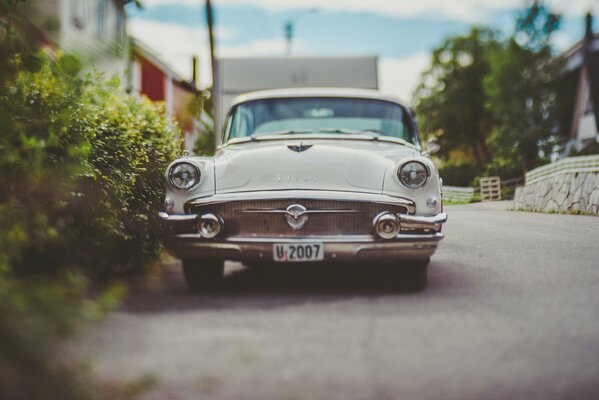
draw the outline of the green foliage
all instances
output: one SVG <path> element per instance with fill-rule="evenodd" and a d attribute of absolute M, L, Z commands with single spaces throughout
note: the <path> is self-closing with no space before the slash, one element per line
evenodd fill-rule
<path fill-rule="evenodd" d="M 203 132 L 195 142 L 193 151 L 195 155 L 204 156 L 212 156 L 216 150 L 214 126 L 211 126 L 201 121 L 203 125 Z M 196 115 L 201 115 L 202 110 L 213 117 L 214 115 L 213 101 L 211 95 L 202 97 L 201 108 L 197 110 Z"/>
<path fill-rule="evenodd" d="M 212 156 L 215 151 L 215 140 L 214 135 L 211 131 L 207 133 L 199 135 L 201 136 L 196 140 L 193 151 L 195 155 L 202 156 Z"/>
<path fill-rule="evenodd" d="M 79 77 L 81 66 L 76 59 L 67 55 L 48 57 L 14 29 L 16 16 L 10 12 L 16 1 L 1 0 L 0 9 L 0 79 L 0 262 L 0 399 L 93 399 L 101 397 L 86 377 L 67 359 L 60 357 L 59 345 L 76 331 L 81 322 L 102 316 L 105 311 L 117 305 L 123 289 L 113 286 L 111 290 L 98 289 L 102 294 L 89 299 L 86 288 L 89 277 L 109 280 L 115 271 L 139 269 L 155 257 L 160 247 L 156 215 L 161 206 L 164 167 L 177 154 L 179 134 L 161 109 L 144 100 L 126 95 L 116 82 L 105 82 L 96 76 Z"/>
<path fill-rule="evenodd" d="M 563 143 L 572 95 L 572 84 L 560 77 L 561 65 L 554 57 L 550 44 L 552 36 L 559 26 L 560 17 L 552 12 L 543 1 L 532 1 L 521 12 L 517 19 L 513 35 L 501 41 L 491 30 L 473 27 L 468 36 L 456 36 L 445 41 L 443 45 L 433 51 L 431 68 L 424 73 L 415 95 L 418 115 L 424 135 L 437 136 L 442 146 L 441 158 L 457 165 L 474 160 L 480 174 L 497 174 L 504 178 L 522 176 L 524 172 L 548 161 L 550 154 Z M 471 176 L 465 171 L 466 175 L 458 180 L 467 181 Z M 449 174 L 458 170 L 450 166 Z"/>
<path fill-rule="evenodd" d="M 66 271 L 52 281 L 41 277 L 24 279 L 1 274 L 0 285 L 0 362 L 0 398 L 13 400 L 60 399 L 70 400 L 97 399 L 103 398 L 96 392 L 99 389 L 88 374 L 81 372 L 79 366 L 64 357 L 58 362 L 60 344 L 81 328 L 81 322 L 100 317 L 114 308 L 122 295 L 122 287 L 116 287 L 93 300 L 81 301 L 85 290 L 86 282 L 82 275 L 73 271 Z"/>
<path fill-rule="evenodd" d="M 496 155 L 490 163 L 486 165 L 485 174 L 487 176 L 499 176 L 504 180 L 518 177 L 522 176 L 522 172 L 518 163 L 515 163 L 513 159 L 504 158 L 500 156 Z"/>
<path fill-rule="evenodd" d="M 160 247 L 156 214 L 161 207 L 164 168 L 177 154 L 178 134 L 162 110 L 145 100 L 125 95 L 118 87 L 118 82 L 103 83 L 93 76 L 82 80 L 71 76 L 72 70 L 64 71 L 62 59 L 55 63 L 46 59 L 39 72 L 19 72 L 14 80 L 5 83 L 5 95 L 0 98 L 0 123 L 7 128 L 0 141 L 0 183 L 6 188 L 0 196 L 0 220 L 9 232 L 23 231 L 26 236 L 22 246 L 12 246 L 13 264 L 18 267 L 46 269 L 64 265 L 76 265 L 101 272 L 113 268 L 139 268 L 155 257 Z"/>
<path fill-rule="evenodd" d="M 557 79 L 560 69 L 559 63 L 554 60 L 550 45 L 551 36 L 559 25 L 559 17 L 553 13 L 539 1 L 535 2 L 523 12 L 517 20 L 515 33 L 505 44 L 490 54 L 491 71 L 485 78 L 485 85 L 488 95 L 487 109 L 494 114 L 494 130 L 490 141 L 498 157 L 516 161 L 522 173 L 543 163 L 543 154 L 551 153 L 553 146 L 559 144 L 559 138 L 552 135 L 559 123 L 560 114 L 557 108 Z"/>
<path fill-rule="evenodd" d="M 491 154 L 486 142 L 491 130 L 491 115 L 485 107 L 487 96 L 482 83 L 490 68 L 486 54 L 499 45 L 494 33 L 487 29 L 474 27 L 467 36 L 457 36 L 446 40 L 443 45 L 433 51 L 430 69 L 423 73 L 416 95 L 416 110 L 419 117 L 421 127 L 424 132 L 437 137 L 441 145 L 441 157 L 447 159 L 451 150 L 459 150 L 474 157 L 480 172 L 484 169 L 484 164 L 490 160 Z"/>
<path fill-rule="evenodd" d="M 480 174 L 480 170 L 475 164 L 462 161 L 457 162 L 445 162 L 440 168 L 439 172 L 443 179 L 443 184 L 450 186 L 458 186 L 465 187 L 472 186 L 475 178 Z"/>
<path fill-rule="evenodd" d="M 166 116 L 163 108 L 155 106 L 147 100 L 124 95 L 118 87 L 118 82 L 112 82 L 104 86 L 88 82 L 83 95 L 90 152 L 85 165 L 85 171 L 79 178 L 78 192 L 70 210 L 74 220 L 73 239 L 79 238 L 81 249 L 77 255 L 76 263 L 102 270 L 113 268 L 141 268 L 149 261 L 155 258 L 160 248 L 159 235 L 160 230 L 157 214 L 161 208 L 164 195 L 163 172 L 169 162 L 176 157 L 179 146 L 179 134 Z M 102 260 L 96 259 L 97 254 L 103 254 Z"/>

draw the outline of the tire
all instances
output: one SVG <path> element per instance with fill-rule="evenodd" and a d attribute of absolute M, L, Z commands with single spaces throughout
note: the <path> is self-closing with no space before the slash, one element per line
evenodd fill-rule
<path fill-rule="evenodd" d="M 182 262 L 183 272 L 187 285 L 191 291 L 198 292 L 208 291 L 217 288 L 223 279 L 224 273 L 224 260 L 191 259 L 184 259 Z"/>
<path fill-rule="evenodd" d="M 428 281 L 428 266 L 430 262 L 430 257 L 429 259 L 419 260 L 410 260 L 398 262 L 395 266 L 397 283 L 400 289 L 411 292 L 418 292 L 422 291 L 426 288 Z"/>

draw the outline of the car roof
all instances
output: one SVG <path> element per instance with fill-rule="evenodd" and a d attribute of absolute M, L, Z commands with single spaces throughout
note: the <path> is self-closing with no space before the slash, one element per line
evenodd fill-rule
<path fill-rule="evenodd" d="M 321 97 L 325 98 L 329 97 L 340 98 L 357 98 L 379 100 L 388 101 L 405 107 L 409 107 L 407 105 L 394 96 L 385 94 L 375 90 L 369 89 L 341 88 L 329 88 L 319 87 L 317 88 L 289 88 L 265 90 L 256 91 L 245 93 L 235 98 L 232 103 L 232 106 L 249 101 L 277 98 L 302 98 Z"/>

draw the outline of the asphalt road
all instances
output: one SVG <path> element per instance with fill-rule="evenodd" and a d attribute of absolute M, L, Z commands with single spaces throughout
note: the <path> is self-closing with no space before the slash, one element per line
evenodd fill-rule
<path fill-rule="evenodd" d="M 505 203 L 447 207 L 449 221 L 444 229 L 446 236 L 431 264 L 429 287 L 424 293 L 414 294 L 395 292 L 371 271 L 342 268 L 297 268 L 272 271 L 249 270 L 230 265 L 223 291 L 209 295 L 193 295 L 186 291 L 179 269 L 167 267 L 164 276 L 134 291 L 124 307 L 99 326 L 90 330 L 74 348 L 94 361 L 96 374 L 105 379 L 127 380 L 149 375 L 156 377 L 157 385 L 145 394 L 145 399 L 463 399 L 599 399 L 599 217 L 537 214 L 505 211 Z"/>

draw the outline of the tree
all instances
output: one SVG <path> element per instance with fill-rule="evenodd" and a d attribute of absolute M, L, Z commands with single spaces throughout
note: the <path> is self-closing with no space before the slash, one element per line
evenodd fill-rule
<path fill-rule="evenodd" d="M 503 164 L 508 160 L 512 165 L 516 159 L 520 174 L 539 165 L 556 142 L 555 132 L 559 124 L 558 104 L 556 95 L 560 66 L 553 56 L 551 46 L 551 36 L 559 28 L 560 17 L 552 12 L 542 1 L 534 1 L 518 15 L 513 35 L 502 45 L 489 54 L 490 71 L 484 82 L 487 95 L 487 112 L 492 114 L 494 127 L 490 142 L 496 154 L 495 164 Z"/>
<path fill-rule="evenodd" d="M 491 112 L 484 106 L 488 101 L 483 82 L 490 69 L 486 54 L 491 50 L 499 46 L 494 33 L 489 29 L 473 27 L 467 36 L 457 36 L 446 40 L 443 45 L 433 51 L 432 56 L 431 67 L 422 74 L 421 82 L 415 94 L 417 112 L 425 135 L 433 135 L 437 137 L 442 146 L 441 156 L 447 160 L 450 150 L 459 150 L 474 158 L 480 173 L 493 156 L 487 144 L 487 139 L 491 132 Z"/>

